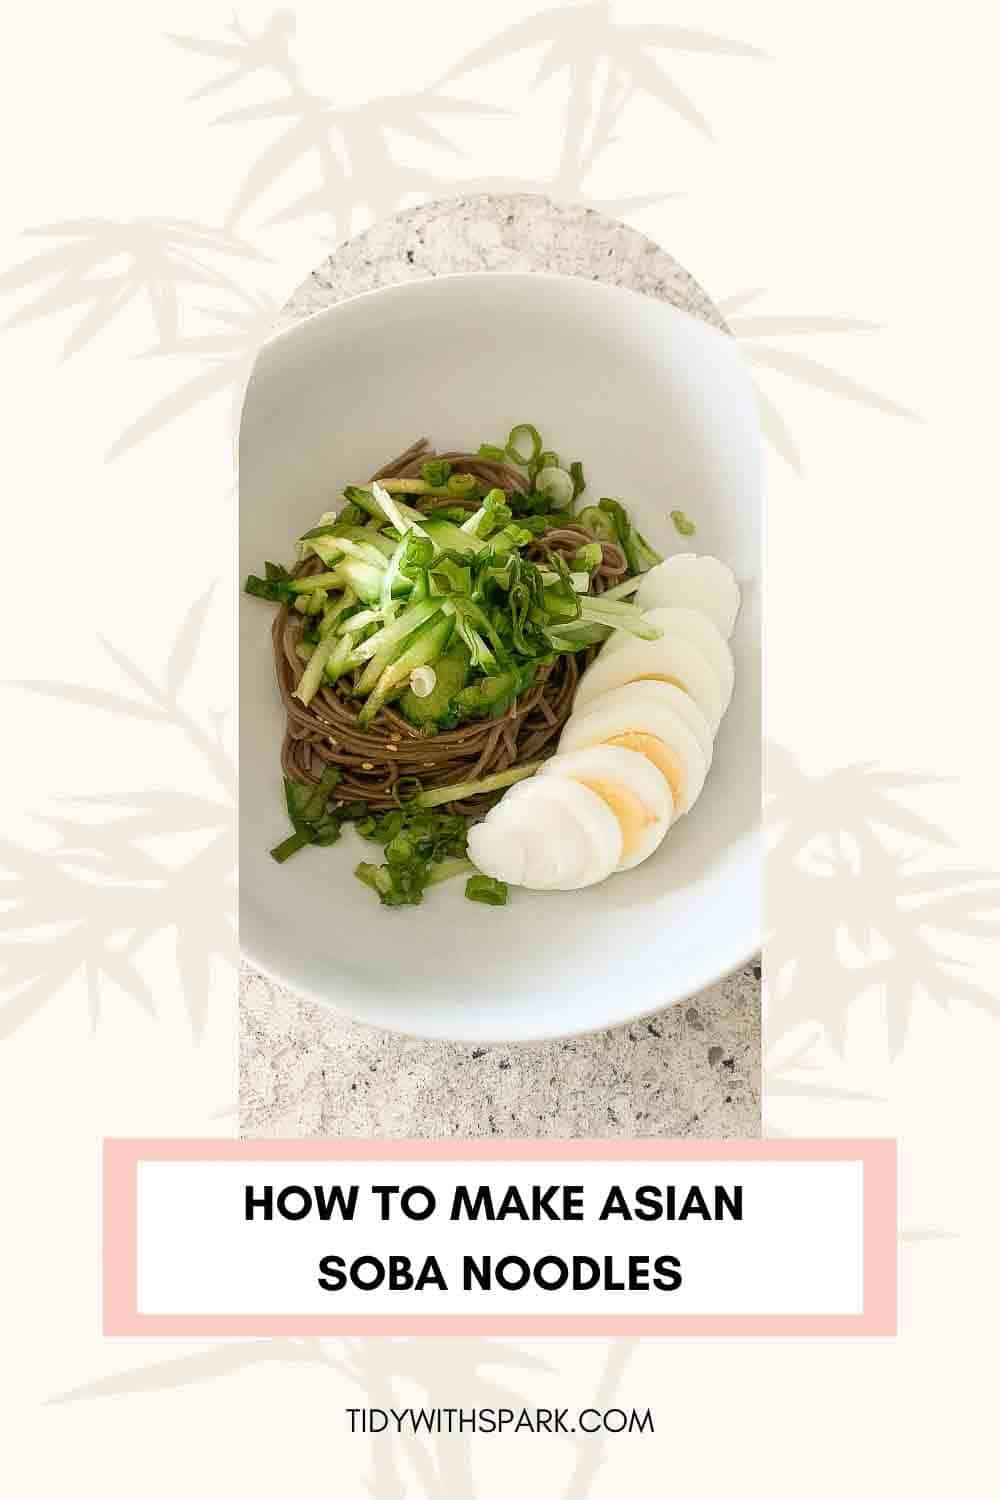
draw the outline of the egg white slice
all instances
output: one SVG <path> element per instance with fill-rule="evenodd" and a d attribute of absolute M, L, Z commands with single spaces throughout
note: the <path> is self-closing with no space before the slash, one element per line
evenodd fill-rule
<path fill-rule="evenodd" d="M 605 693 L 640 679 L 672 683 L 684 690 L 695 702 L 708 722 L 713 735 L 717 730 L 726 706 L 726 699 L 721 679 L 706 655 L 688 640 L 681 637 L 664 635 L 659 640 L 645 641 L 632 637 L 612 650 L 603 648 L 596 659 L 582 675 L 574 700 L 574 713 L 587 707 Z"/>
<path fill-rule="evenodd" d="M 562 808 L 550 807 L 548 815 L 531 820 L 512 813 L 504 799 L 490 810 L 485 820 L 468 831 L 468 850 L 470 858 L 482 872 L 507 883 L 541 889 L 553 888 L 589 862 L 590 852 L 586 834 L 580 824 Z"/>
<path fill-rule="evenodd" d="M 658 607 L 643 611 L 644 619 L 662 630 L 665 637 L 679 637 L 690 642 L 709 660 L 719 679 L 726 709 L 731 701 L 735 680 L 735 669 L 732 651 L 727 641 L 710 618 L 699 609 L 676 607 Z M 601 656 L 620 650 L 633 638 L 620 629 L 612 635 L 602 648 Z"/>
<path fill-rule="evenodd" d="M 503 829 L 524 831 L 517 836 L 540 840 L 546 866 L 543 872 L 529 854 L 522 883 L 532 888 L 577 889 L 602 881 L 616 869 L 623 850 L 622 828 L 608 804 L 595 792 L 580 783 L 553 777 L 542 781 L 538 776 L 512 786 L 487 817 Z M 566 851 L 555 879 L 547 869 L 553 850 Z M 582 833 L 582 845 L 572 834 L 566 820 Z"/>
<path fill-rule="evenodd" d="M 684 553 L 671 556 L 645 574 L 636 595 L 637 606 L 643 611 L 664 607 L 692 608 L 701 611 L 713 622 L 726 640 L 732 635 L 741 600 L 739 587 L 731 570 L 716 557 Z"/>
<path fill-rule="evenodd" d="M 595 792 L 608 804 L 618 821 L 622 832 L 623 848 L 617 867 L 619 871 L 633 868 L 654 852 L 664 837 L 673 819 L 673 798 L 668 781 L 644 754 L 610 745 L 596 745 L 584 749 L 558 753 L 544 764 L 538 775 L 569 777 Z"/>
<path fill-rule="evenodd" d="M 600 744 L 608 744 L 644 754 L 662 774 L 669 784 L 677 817 L 689 811 L 704 786 L 708 765 L 697 738 L 676 710 L 645 692 L 622 691 L 605 699 L 599 697 L 583 712 L 573 713 L 564 728 L 559 748 L 560 753 Z"/>
<path fill-rule="evenodd" d="M 634 705 L 639 697 L 643 697 L 654 703 L 673 709 L 693 733 L 705 758 L 707 766 L 711 767 L 714 751 L 714 740 L 712 730 L 703 712 L 685 690 L 674 684 L 651 679 L 641 679 L 608 691 L 582 709 L 580 713 L 589 713 L 596 702 L 613 705 L 623 700 Z"/>
<path fill-rule="evenodd" d="M 467 843 L 469 857 L 480 872 L 494 879 L 513 885 L 523 885 L 527 853 L 524 841 L 510 836 L 510 832 L 487 820 L 469 828 Z"/>

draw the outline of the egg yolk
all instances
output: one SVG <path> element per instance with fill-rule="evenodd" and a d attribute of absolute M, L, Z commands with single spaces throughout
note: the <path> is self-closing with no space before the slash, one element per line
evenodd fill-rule
<path fill-rule="evenodd" d="M 675 805 L 679 809 L 681 805 L 685 781 L 684 765 L 680 758 L 662 739 L 641 731 L 628 731 L 608 740 L 608 744 L 635 751 L 644 755 L 659 769 L 670 786 Z"/>
<path fill-rule="evenodd" d="M 623 856 L 630 856 L 637 851 L 641 839 L 646 830 L 655 820 L 649 813 L 639 797 L 629 788 L 621 784 L 595 779 L 580 778 L 582 784 L 600 796 L 608 806 L 618 822 L 621 829 L 623 844 Z"/>
<path fill-rule="evenodd" d="M 633 679 L 635 681 L 658 681 L 669 685 L 673 685 L 685 692 L 688 691 L 685 685 L 676 678 L 668 675 L 655 673 L 647 673 Z"/>

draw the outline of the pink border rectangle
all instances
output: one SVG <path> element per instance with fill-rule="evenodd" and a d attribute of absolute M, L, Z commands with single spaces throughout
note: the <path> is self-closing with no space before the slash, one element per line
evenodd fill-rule
<path fill-rule="evenodd" d="M 897 1332 L 897 1144 L 890 1140 L 645 1140 L 614 1140 L 264 1141 L 108 1139 L 104 1143 L 103 1331 L 106 1336 L 237 1337 L 249 1336 L 382 1335 L 550 1337 L 677 1336 L 772 1337 L 891 1336 Z M 137 1308 L 137 1178 L 140 1161 L 367 1161 L 378 1160 L 469 1160 L 860 1161 L 863 1166 L 863 1311 L 858 1315 L 480 1315 L 227 1315 L 140 1314 Z"/>

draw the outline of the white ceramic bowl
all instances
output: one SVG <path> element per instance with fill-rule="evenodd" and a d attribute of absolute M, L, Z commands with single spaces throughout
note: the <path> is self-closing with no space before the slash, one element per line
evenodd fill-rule
<path fill-rule="evenodd" d="M 713 768 L 701 800 L 642 866 L 579 893 L 512 892 L 506 909 L 467 902 L 461 879 L 430 892 L 421 907 L 387 910 L 351 874 L 357 859 L 378 857 L 352 831 L 331 849 L 306 849 L 281 867 L 267 853 L 287 832 L 278 759 L 284 719 L 272 673 L 269 606 L 244 595 L 240 608 L 240 913 L 242 949 L 250 962 L 288 986 L 369 1023 L 435 1039 L 522 1041 L 615 1025 L 694 994 L 753 956 L 760 944 L 760 464 L 756 400 L 733 340 L 666 304 L 588 280 L 547 275 L 471 274 L 410 283 L 346 301 L 281 333 L 261 351 L 247 392 L 240 441 L 240 574 L 292 557 L 292 542 L 329 506 L 344 483 L 361 480 L 420 435 L 441 448 L 475 449 L 481 441 L 502 442 L 514 423 L 530 420 L 565 458 L 584 461 L 588 500 L 609 494 L 623 499 L 654 546 L 664 553 L 693 550 L 717 554 L 734 568 L 743 588 L 743 607 L 733 642 L 737 664 L 736 693 L 719 735 Z M 698 524 L 693 543 L 676 534 L 668 513 L 678 507 Z"/>

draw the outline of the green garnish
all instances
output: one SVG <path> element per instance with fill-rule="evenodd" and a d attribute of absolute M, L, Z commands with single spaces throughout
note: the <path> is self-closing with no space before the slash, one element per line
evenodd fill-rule
<path fill-rule="evenodd" d="M 619 501 L 602 497 L 598 508 L 611 519 L 616 534 L 615 538 L 625 554 L 630 572 L 634 574 L 646 571 L 663 560 L 662 556 L 650 547 L 638 531 L 633 528 L 626 511 Z"/>
<path fill-rule="evenodd" d="M 284 784 L 286 807 L 294 832 L 269 852 L 277 863 L 284 863 L 290 856 L 309 844 L 327 846 L 337 841 L 341 834 L 341 819 L 329 813 L 328 804 L 341 775 L 334 767 L 328 767 L 317 785 L 305 785 L 285 778 Z"/>
<path fill-rule="evenodd" d="M 594 542 L 580 547 L 573 556 L 572 565 L 575 569 L 582 570 L 592 573 L 601 565 L 603 558 L 603 550 L 600 542 Z"/>
<path fill-rule="evenodd" d="M 435 488 L 439 488 L 445 485 L 452 471 L 452 466 L 450 461 L 442 459 L 434 459 L 428 461 L 421 466 L 421 476 L 427 484 Z"/>
<path fill-rule="evenodd" d="M 573 492 L 572 499 L 574 503 L 586 487 L 583 468 L 581 461 L 575 461 L 571 463 L 569 471 L 573 482 Z"/>
<path fill-rule="evenodd" d="M 356 877 L 376 891 L 384 906 L 420 905 L 425 888 L 473 869 L 467 858 L 466 843 L 469 820 L 459 815 L 424 811 L 411 802 L 402 808 L 361 819 L 355 824 L 361 837 L 383 845 L 386 863 L 379 865 L 369 862 L 360 862 L 355 871 Z"/>
<path fill-rule="evenodd" d="M 554 508 L 564 508 L 572 502 L 574 492 L 573 481 L 568 471 L 557 466 L 540 464 L 535 480 L 536 491 L 545 497 Z"/>
<path fill-rule="evenodd" d="M 253 575 L 248 576 L 244 587 L 246 592 L 250 595 L 264 599 L 270 602 L 287 602 L 294 596 L 291 584 L 287 574 L 284 579 L 267 577 L 263 578 Z"/>
<path fill-rule="evenodd" d="M 537 462 L 543 450 L 543 443 L 537 428 L 530 424 L 517 424 L 510 432 L 506 446 L 506 456 L 513 462 L 522 467 L 529 467 Z M 530 452 L 526 454 L 520 444 L 526 439 L 531 446 Z"/>
<path fill-rule="evenodd" d="M 673 510 L 670 514 L 674 525 L 678 533 L 685 536 L 690 536 L 695 534 L 696 530 L 695 524 L 688 519 L 682 510 Z"/>
<path fill-rule="evenodd" d="M 591 505 L 579 512 L 576 518 L 577 522 L 599 540 L 613 543 L 617 541 L 617 532 L 612 518 L 601 509 Z"/>
<path fill-rule="evenodd" d="M 493 532 L 506 525 L 512 518 L 511 507 L 507 505 L 505 492 L 501 489 L 495 488 L 487 492 L 479 509 L 462 521 L 461 531 L 485 539 Z"/>
<path fill-rule="evenodd" d="M 494 906 L 506 906 L 508 899 L 508 888 L 505 882 L 478 873 L 466 880 L 465 895 L 467 899 Z"/>
<path fill-rule="evenodd" d="M 477 490 L 478 482 L 473 474 L 465 473 L 454 473 L 448 478 L 446 487 L 449 494 L 458 497 L 471 495 Z"/>
<path fill-rule="evenodd" d="M 478 454 L 479 458 L 490 462 L 499 463 L 504 463 L 507 459 L 507 454 L 504 448 L 489 444 L 484 443 L 479 446 Z"/>

